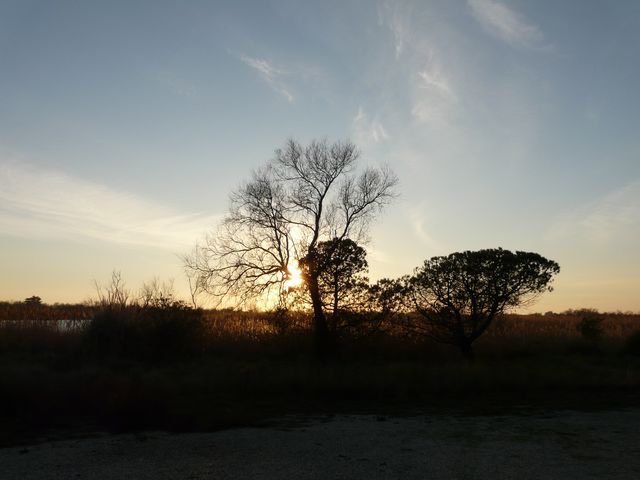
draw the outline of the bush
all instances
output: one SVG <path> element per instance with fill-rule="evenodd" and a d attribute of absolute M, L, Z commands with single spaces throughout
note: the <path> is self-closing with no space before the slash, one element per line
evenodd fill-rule
<path fill-rule="evenodd" d="M 580 314 L 581 319 L 576 326 L 576 328 L 583 338 L 590 341 L 597 341 L 604 335 L 604 329 L 602 324 L 603 320 L 602 315 L 597 310 L 591 309 L 583 309 L 575 312 Z"/>
<path fill-rule="evenodd" d="M 201 354 L 204 348 L 205 326 L 202 311 L 190 308 L 179 302 L 163 307 L 147 306 L 107 307 L 97 313 L 90 323 L 84 335 L 84 344 L 87 354 L 99 358 L 109 357 L 155 361 L 166 361 L 191 357 Z"/>

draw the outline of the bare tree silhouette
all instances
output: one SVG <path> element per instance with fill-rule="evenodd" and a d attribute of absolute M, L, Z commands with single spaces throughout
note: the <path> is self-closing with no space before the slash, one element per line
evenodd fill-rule
<path fill-rule="evenodd" d="M 357 242 L 365 241 L 368 226 L 378 212 L 393 198 L 397 177 L 388 169 L 368 168 L 356 173 L 357 161 L 360 155 L 355 145 L 350 142 L 313 141 L 305 147 L 294 140 L 288 140 L 282 148 L 276 150 L 274 158 L 264 167 L 254 172 L 251 178 L 231 195 L 230 211 L 216 232 L 207 236 L 185 259 L 185 266 L 201 287 L 212 295 L 241 302 L 272 295 L 282 298 L 297 262 L 304 264 L 304 285 L 313 309 L 316 351 L 321 357 L 330 350 L 331 340 L 320 289 L 319 280 L 327 267 L 321 260 L 318 250 L 319 242 L 334 239 L 342 240 L 350 238 Z"/>

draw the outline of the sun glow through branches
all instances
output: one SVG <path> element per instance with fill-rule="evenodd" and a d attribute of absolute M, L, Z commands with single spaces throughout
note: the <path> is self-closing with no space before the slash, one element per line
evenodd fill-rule
<path fill-rule="evenodd" d="M 302 274 L 300 269 L 296 260 L 288 265 L 284 283 L 284 287 L 287 291 L 295 288 L 299 286 L 303 283 Z"/>

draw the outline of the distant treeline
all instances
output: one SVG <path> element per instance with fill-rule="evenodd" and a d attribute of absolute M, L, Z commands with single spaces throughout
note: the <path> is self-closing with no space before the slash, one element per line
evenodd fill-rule
<path fill-rule="evenodd" d="M 0 320 L 20 320 L 43 321 L 67 320 L 71 319 L 76 320 L 87 320 L 93 318 L 99 309 L 97 305 L 81 304 L 65 304 L 59 303 L 53 304 L 49 304 L 33 302 L 5 302 L 0 302 Z"/>

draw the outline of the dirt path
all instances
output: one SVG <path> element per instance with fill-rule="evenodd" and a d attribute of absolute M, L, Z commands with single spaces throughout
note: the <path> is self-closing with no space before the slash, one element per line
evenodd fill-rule
<path fill-rule="evenodd" d="M 285 417 L 264 428 L 246 428 L 202 434 L 181 434 L 149 433 L 142 435 L 108 435 L 96 438 L 52 442 L 31 446 L 0 449 L 0 478 L 5 479 L 201 479 L 285 479 L 349 479 L 488 478 L 543 479 L 594 478 L 623 479 L 640 478 L 640 409 L 592 412 L 558 411 L 532 415 L 472 416 L 444 414 L 403 417 L 381 417 L 362 415 L 315 418 Z"/>

